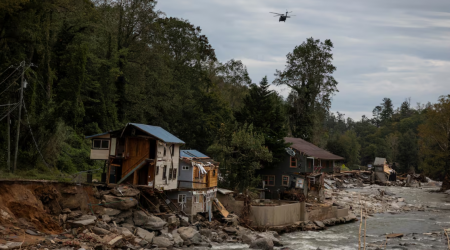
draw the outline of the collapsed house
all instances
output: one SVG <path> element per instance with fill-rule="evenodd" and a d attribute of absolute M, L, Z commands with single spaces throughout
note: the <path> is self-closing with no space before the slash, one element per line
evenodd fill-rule
<path fill-rule="evenodd" d="M 96 160 L 105 160 L 105 167 L 102 182 L 111 185 L 119 184 L 134 185 L 145 191 L 150 197 L 154 197 L 167 203 L 167 210 L 178 211 L 185 215 L 192 221 L 194 215 L 198 213 L 207 213 L 211 219 L 213 207 L 218 208 L 221 214 L 225 217 L 227 212 L 220 209 L 221 206 L 216 197 L 219 169 L 219 163 L 207 156 L 195 150 L 180 150 L 180 147 L 184 142 L 161 127 L 134 123 L 129 123 L 122 129 L 85 137 L 92 141 L 90 158 Z"/>
<path fill-rule="evenodd" d="M 178 183 L 178 188 L 167 193 L 167 195 L 172 201 L 177 202 L 182 211 L 187 214 L 192 222 L 193 216 L 199 213 L 207 213 L 209 218 L 211 218 L 214 204 L 217 203 L 216 198 L 219 169 L 219 163 L 196 150 L 180 150 L 180 159 Z"/>
<path fill-rule="evenodd" d="M 372 182 L 377 182 L 381 184 L 386 184 L 387 181 L 396 181 L 396 173 L 388 164 L 385 158 L 376 157 L 373 165 Z"/>
<path fill-rule="evenodd" d="M 286 149 L 286 154 L 283 160 L 274 168 L 264 168 L 257 171 L 263 182 L 263 187 L 264 191 L 260 198 L 278 199 L 303 200 L 309 195 L 321 200 L 323 199 L 324 173 L 333 173 L 337 161 L 344 161 L 343 157 L 335 155 L 308 142 L 299 138 L 287 137 L 283 139 L 288 143 L 292 143 L 290 147 Z"/>
<path fill-rule="evenodd" d="M 142 185 L 163 190 L 177 189 L 178 179 L 179 152 L 180 146 L 185 143 L 161 127 L 134 123 L 129 123 L 122 129 L 85 137 L 92 140 L 92 145 L 90 158 L 96 160 L 105 160 L 106 173 L 102 177 L 102 182 L 109 184 L 123 184 Z"/>

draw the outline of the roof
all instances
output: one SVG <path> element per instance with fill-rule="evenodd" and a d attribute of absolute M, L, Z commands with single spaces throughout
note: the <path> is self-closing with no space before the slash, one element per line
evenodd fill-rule
<path fill-rule="evenodd" d="M 180 150 L 180 157 L 193 158 L 210 158 L 210 157 L 196 150 Z"/>
<path fill-rule="evenodd" d="M 386 158 L 384 158 L 376 157 L 374 162 L 373 164 L 374 166 L 383 165 L 386 163 Z"/>
<path fill-rule="evenodd" d="M 222 194 L 227 194 L 234 193 L 234 191 L 229 190 L 221 188 L 218 188 L 217 191 Z"/>
<path fill-rule="evenodd" d="M 295 149 L 307 155 L 318 159 L 331 160 L 344 160 L 344 158 L 340 156 L 336 155 L 333 154 L 321 148 L 320 148 L 313 144 L 302 139 L 298 138 L 289 137 L 285 137 L 284 140 L 288 143 L 293 143 L 290 147 Z"/>
<path fill-rule="evenodd" d="M 158 126 L 146 125 L 147 124 L 129 123 L 126 126 L 131 125 L 135 127 L 136 127 L 144 132 L 149 134 L 167 143 L 174 143 L 185 144 L 185 142 L 175 136 L 164 129 Z"/>
<path fill-rule="evenodd" d="M 89 136 L 86 136 L 85 139 L 87 139 L 100 136 L 108 134 L 110 132 L 105 132 L 103 133 L 97 134 Z"/>

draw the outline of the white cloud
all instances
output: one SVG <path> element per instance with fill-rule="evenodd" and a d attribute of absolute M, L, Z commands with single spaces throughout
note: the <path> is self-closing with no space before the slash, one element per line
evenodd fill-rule
<path fill-rule="evenodd" d="M 440 95 L 449 93 L 450 65 L 450 7 L 447 0 L 388 0 L 366 1 L 343 0 L 339 1 L 305 0 L 286 0 L 282 2 L 265 0 L 250 0 L 246 1 L 234 0 L 223 1 L 215 0 L 201 1 L 164 0 L 159 2 L 157 7 L 170 16 L 187 19 L 195 25 L 200 26 L 216 51 L 219 60 L 240 59 L 245 63 L 254 82 L 258 82 L 266 74 L 271 82 L 276 69 L 283 69 L 285 65 L 285 56 L 309 37 L 324 40 L 330 38 L 334 44 L 334 63 L 337 68 L 335 78 L 339 82 L 338 89 L 333 101 L 332 110 L 341 112 L 358 121 L 362 114 L 371 115 L 372 110 L 385 97 L 390 97 L 398 107 L 408 96 L 415 102 L 435 102 Z M 281 23 L 268 12 L 283 12 L 288 8 L 296 16 Z M 290 92 L 286 87 L 272 86 L 285 97 Z"/>

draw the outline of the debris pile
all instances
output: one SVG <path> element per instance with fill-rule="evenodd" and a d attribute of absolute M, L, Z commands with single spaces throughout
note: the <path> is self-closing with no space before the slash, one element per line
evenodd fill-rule
<path fill-rule="evenodd" d="M 94 193 L 93 196 L 99 200 L 100 204 L 90 204 L 89 213 L 72 204 L 73 209 L 68 208 L 66 204 L 62 206 L 59 214 L 52 216 L 48 214 L 44 219 L 38 216 L 19 219 L 21 223 L 11 223 L 14 216 L 2 210 L 2 220 L 8 216 L 11 221 L 0 226 L 0 249 L 32 248 L 39 249 L 58 249 L 62 248 L 85 249 L 138 249 L 161 248 L 208 247 L 223 243 L 245 243 L 260 249 L 273 249 L 273 246 L 282 246 L 278 239 L 278 233 L 272 232 L 258 233 L 246 228 L 239 226 L 239 218 L 233 214 L 220 220 L 209 221 L 201 215 L 196 216 L 196 223 L 191 224 L 178 214 L 168 211 L 152 214 L 140 205 L 142 192 L 132 187 L 126 188 L 122 187 L 118 189 L 106 190 Z M 56 227 L 53 231 L 49 232 L 33 226 L 33 219 L 42 221 L 38 225 Z M 9 204 L 10 208 L 32 212 L 37 208 L 15 207 Z M 155 209 L 159 211 L 161 207 L 154 201 Z"/>

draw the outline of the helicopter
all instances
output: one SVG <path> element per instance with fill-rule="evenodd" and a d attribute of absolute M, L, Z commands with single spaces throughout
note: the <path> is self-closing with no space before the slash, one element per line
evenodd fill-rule
<path fill-rule="evenodd" d="M 290 18 L 291 17 L 296 15 L 294 15 L 288 16 L 288 13 L 293 13 L 291 12 L 293 11 L 289 12 L 286 9 L 286 14 L 282 14 L 271 12 L 268 13 L 277 14 L 273 17 L 279 16 L 279 22 L 283 21 L 284 23 L 286 20 L 286 18 Z"/>

